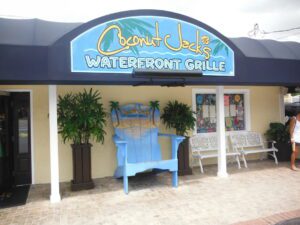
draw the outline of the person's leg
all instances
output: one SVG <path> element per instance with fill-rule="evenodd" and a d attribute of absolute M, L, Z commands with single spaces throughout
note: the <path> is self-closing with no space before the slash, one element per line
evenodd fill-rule
<path fill-rule="evenodd" d="M 297 146 L 296 144 L 295 158 L 295 163 L 296 161 L 297 157 L 300 150 L 300 144 L 298 144 Z M 297 164 L 295 164 L 295 165 L 296 165 Z"/>
<path fill-rule="evenodd" d="M 291 162 L 291 169 L 293 170 L 297 170 L 297 169 L 295 165 L 295 161 L 298 154 L 298 152 L 299 146 L 295 143 L 293 143 L 292 146 Z"/>

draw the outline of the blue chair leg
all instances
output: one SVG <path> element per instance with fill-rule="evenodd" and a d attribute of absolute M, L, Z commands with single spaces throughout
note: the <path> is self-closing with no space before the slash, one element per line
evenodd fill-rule
<path fill-rule="evenodd" d="M 128 194 L 128 177 L 124 175 L 123 178 L 123 185 L 125 194 Z"/>
<path fill-rule="evenodd" d="M 173 172 L 172 173 L 172 186 L 174 187 L 178 187 L 178 173 L 179 172 L 175 171 Z"/>

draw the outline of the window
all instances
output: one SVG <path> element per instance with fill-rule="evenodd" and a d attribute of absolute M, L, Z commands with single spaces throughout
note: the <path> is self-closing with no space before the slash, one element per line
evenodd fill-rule
<path fill-rule="evenodd" d="M 232 90 L 224 89 L 224 109 L 225 117 L 224 119 L 226 131 L 235 131 L 248 130 L 250 129 L 249 106 L 249 90 Z M 211 89 L 207 90 L 195 89 L 193 91 L 193 109 L 196 113 L 196 126 L 195 133 L 207 133 L 216 132 L 217 121 L 216 114 L 216 97 L 215 90 Z"/>

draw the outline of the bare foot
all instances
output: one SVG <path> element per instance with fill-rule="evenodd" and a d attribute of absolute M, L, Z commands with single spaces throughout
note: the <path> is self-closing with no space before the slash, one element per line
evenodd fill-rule
<path fill-rule="evenodd" d="M 293 166 L 292 165 L 291 170 L 296 171 L 300 170 L 295 166 Z"/>

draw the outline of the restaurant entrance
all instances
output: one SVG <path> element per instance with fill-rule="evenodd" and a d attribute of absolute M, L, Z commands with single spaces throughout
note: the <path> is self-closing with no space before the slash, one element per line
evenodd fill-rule
<path fill-rule="evenodd" d="M 30 127 L 30 94 L 27 92 L 0 92 L 0 190 L 3 191 L 19 185 L 31 184 L 31 158 Z"/>

